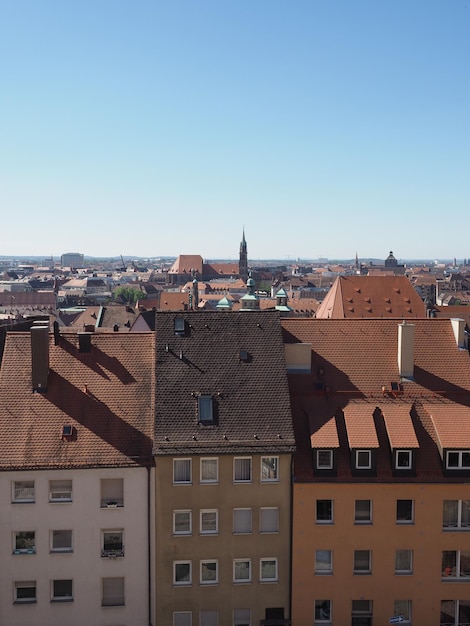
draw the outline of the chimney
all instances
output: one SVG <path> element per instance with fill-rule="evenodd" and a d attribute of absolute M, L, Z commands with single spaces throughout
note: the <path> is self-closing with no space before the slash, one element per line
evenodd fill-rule
<path fill-rule="evenodd" d="M 465 320 L 458 318 L 451 318 L 452 327 L 457 345 L 459 349 L 466 349 L 465 335 L 464 330 L 465 332 Z"/>
<path fill-rule="evenodd" d="M 403 379 L 413 379 L 414 373 L 414 344 L 415 326 L 404 321 L 398 325 L 398 365 L 400 377 Z"/>
<path fill-rule="evenodd" d="M 33 392 L 38 392 L 43 393 L 47 392 L 47 388 L 49 367 L 49 323 L 40 322 L 39 325 L 35 322 L 31 328 L 31 349 L 32 371 L 32 388 Z"/>

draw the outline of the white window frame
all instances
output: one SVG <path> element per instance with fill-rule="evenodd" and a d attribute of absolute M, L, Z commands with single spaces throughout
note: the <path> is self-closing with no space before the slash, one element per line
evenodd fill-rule
<path fill-rule="evenodd" d="M 14 531 L 13 536 L 13 554 L 18 555 L 32 555 L 36 554 L 36 530 L 29 530 L 27 531 Z M 18 540 L 22 544 L 22 540 L 28 542 L 32 540 L 33 544 L 31 547 L 18 547 Z M 32 537 L 26 537 L 26 535 L 32 535 Z"/>
<path fill-rule="evenodd" d="M 173 510 L 173 535 L 181 536 L 190 535 L 192 534 L 192 511 L 187 509 L 182 510 Z M 177 530 L 177 515 L 183 515 L 187 516 L 189 524 L 188 530 Z"/>
<path fill-rule="evenodd" d="M 252 621 L 251 620 L 251 609 L 233 609 L 233 626 L 251 626 Z"/>
<path fill-rule="evenodd" d="M 188 560 L 178 560 L 173 562 L 173 586 L 188 586 L 192 585 L 192 561 Z M 177 581 L 177 567 L 180 565 L 185 565 L 189 566 L 189 581 Z"/>
<path fill-rule="evenodd" d="M 279 482 L 279 473 L 280 467 L 279 456 L 262 456 L 260 462 L 260 482 L 265 483 L 275 483 Z"/>
<path fill-rule="evenodd" d="M 394 600 L 394 610 L 393 615 L 403 615 L 405 623 L 411 623 L 412 619 L 412 600 Z M 399 605 L 406 605 L 404 607 Z"/>
<path fill-rule="evenodd" d="M 396 449 L 395 452 L 395 470 L 400 471 L 408 471 L 412 469 L 413 456 L 412 455 L 412 450 L 408 449 Z M 408 458 L 408 465 L 404 466 L 399 464 L 399 456 L 406 454 Z"/>
<path fill-rule="evenodd" d="M 252 483 L 252 457 L 248 457 L 235 457 L 233 461 L 233 482 L 237 484 L 247 484 Z M 244 461 L 243 466 L 247 462 L 249 465 L 249 478 L 237 478 L 237 462 L 241 462 L 239 461 Z M 243 475 L 246 471 L 246 468 L 243 468 Z"/>
<path fill-rule="evenodd" d="M 71 478 L 66 480 L 49 480 L 49 502 L 54 503 L 63 503 L 72 502 L 72 482 Z"/>
<path fill-rule="evenodd" d="M 35 503 L 35 480 L 18 480 L 12 482 L 12 503 Z"/>
<path fill-rule="evenodd" d="M 315 509 L 316 516 L 316 524 L 326 525 L 330 525 L 334 523 L 334 500 L 325 498 L 320 498 L 316 500 L 316 511 Z M 320 519 L 318 513 L 318 502 L 330 502 L 330 515 L 328 519 Z"/>
<path fill-rule="evenodd" d="M 332 601 L 328 599 L 323 599 L 319 600 L 314 600 L 314 624 L 321 624 L 325 626 L 332 624 Z M 329 613 L 328 617 L 317 617 L 317 608 L 321 608 L 321 605 L 317 607 L 317 603 L 325 604 L 323 603 L 328 602 Z"/>
<path fill-rule="evenodd" d="M 233 508 L 233 534 L 252 534 L 253 526 L 253 516 L 252 509 L 247 507 L 242 507 L 238 508 Z M 236 530 L 236 517 L 238 512 L 249 512 L 250 524 L 249 523 L 250 529 L 248 530 Z"/>
<path fill-rule="evenodd" d="M 200 459 L 200 484 L 218 484 L 218 457 L 204 457 Z M 204 478 L 204 464 L 209 461 L 215 464 L 215 478 Z"/>
<path fill-rule="evenodd" d="M 278 573 L 278 559 L 275 557 L 264 557 L 260 558 L 259 567 L 259 579 L 261 583 L 270 582 L 278 582 L 279 578 Z M 268 563 L 274 563 L 275 573 L 274 577 L 263 577 L 263 565 Z"/>
<path fill-rule="evenodd" d="M 124 529 L 101 529 L 101 557 L 107 558 L 124 557 L 125 552 L 124 533 Z M 106 535 L 112 535 L 121 536 L 121 547 L 114 549 L 110 549 L 106 547 Z"/>
<path fill-rule="evenodd" d="M 397 499 L 396 504 L 396 524 L 399 525 L 410 525 L 414 524 L 415 509 L 414 504 L 414 500 L 410 499 Z M 411 502 L 411 518 L 409 519 L 399 519 L 398 514 L 398 502 Z"/>
<path fill-rule="evenodd" d="M 315 574 L 323 576 L 326 575 L 333 575 L 333 551 L 330 549 L 315 549 L 315 564 L 314 566 L 315 570 Z M 319 560 L 319 553 L 329 553 L 330 557 L 329 562 L 329 568 L 325 567 L 320 567 L 319 564 L 322 563 L 326 563 L 326 560 Z"/>
<path fill-rule="evenodd" d="M 470 462 L 467 466 L 463 464 L 463 455 L 470 455 L 470 450 L 447 450 L 446 453 L 446 469 L 451 471 L 456 470 L 456 471 L 461 470 L 470 470 Z M 458 455 L 458 466 L 453 466 L 449 465 L 449 459 L 450 455 Z"/>
<path fill-rule="evenodd" d="M 35 580 L 33 581 L 15 581 L 14 586 L 14 604 L 32 604 L 37 602 L 37 584 Z M 18 589 L 34 589 L 34 596 L 22 598 L 18 597 Z"/>
<path fill-rule="evenodd" d="M 219 622 L 219 612 L 216 610 L 204 610 L 199 612 L 199 626 L 218 626 Z"/>
<path fill-rule="evenodd" d="M 262 534 L 275 534 L 279 533 L 279 507 L 260 507 L 259 514 L 259 532 Z M 275 512 L 276 517 L 276 521 L 275 528 L 267 530 L 263 528 L 264 524 L 263 523 L 263 516 L 268 516 L 270 512 Z M 267 524 L 264 525 L 268 526 Z"/>
<path fill-rule="evenodd" d="M 210 585 L 218 585 L 218 572 L 219 574 L 218 559 L 204 559 L 200 561 L 200 584 L 205 586 Z M 203 573 L 203 569 L 206 564 L 210 564 L 215 565 L 215 579 L 204 580 Z"/>
<path fill-rule="evenodd" d="M 412 574 L 413 570 L 413 549 L 396 549 L 395 554 L 395 575 L 408 575 Z M 398 552 L 407 552 L 409 555 L 409 568 L 402 568 L 398 567 L 397 562 Z"/>
<path fill-rule="evenodd" d="M 119 477 L 117 478 L 100 478 L 100 496 L 101 508 L 107 508 L 111 509 L 122 508 L 124 505 L 124 479 Z"/>
<path fill-rule="evenodd" d="M 443 529 L 446 531 L 453 531 L 457 530 L 462 531 L 470 531 L 470 500 L 443 500 Z M 455 523 L 445 523 L 445 502 L 457 503 L 457 517 Z M 463 521 L 463 514 L 464 502 L 467 509 L 468 507 L 468 514 L 469 521 Z"/>
<path fill-rule="evenodd" d="M 368 470 L 372 469 L 372 451 L 369 449 L 359 449 L 355 451 L 355 468 L 358 470 Z M 368 461 L 367 465 L 365 465 L 359 464 L 359 456 L 367 453 Z"/>
<path fill-rule="evenodd" d="M 101 581 L 101 607 L 112 607 L 125 606 L 125 577 L 103 577 Z M 122 588 L 122 594 L 116 595 L 115 596 L 111 595 L 106 596 L 104 588 L 112 584 L 117 584 L 119 587 L 118 591 L 121 592 L 121 586 Z M 112 590 L 115 592 L 117 590 Z M 109 595 L 109 588 L 108 593 Z"/>
<path fill-rule="evenodd" d="M 188 619 L 184 619 L 185 623 L 184 626 L 192 626 L 192 612 L 190 611 L 177 611 L 173 612 L 173 626 L 182 626 L 181 621 L 177 618 L 190 618 Z"/>
<path fill-rule="evenodd" d="M 252 583 L 252 563 L 250 558 L 238 558 L 233 560 L 233 583 Z M 236 564 L 243 563 L 248 564 L 248 578 L 236 578 Z"/>
<path fill-rule="evenodd" d="M 355 499 L 354 520 L 355 525 L 368 525 L 372 524 L 372 500 L 368 499 Z M 358 502 L 369 502 L 369 507 L 368 512 L 369 514 L 367 518 L 358 516 Z"/>
<path fill-rule="evenodd" d="M 372 571 L 372 554 L 371 550 L 363 549 L 354 550 L 353 571 L 354 575 L 371 575 Z M 359 553 L 367 553 L 368 557 L 367 568 L 359 568 L 357 560 L 359 556 Z"/>
<path fill-rule="evenodd" d="M 442 614 L 443 608 L 447 611 L 448 607 L 443 607 L 444 604 L 452 602 L 454 610 L 454 620 L 451 626 L 459 626 L 460 622 L 460 602 L 467 602 L 467 608 L 470 604 L 470 600 L 464 599 L 466 600 L 455 600 L 441 600 L 440 607 L 440 611 Z M 440 619 L 440 625 L 450 626 L 450 622 L 447 621 L 443 622 Z"/>
<path fill-rule="evenodd" d="M 57 603 L 64 602 L 72 602 L 74 598 L 73 595 L 73 579 L 55 579 L 51 581 L 51 602 Z M 56 595 L 55 584 L 59 582 L 70 582 L 70 595 Z"/>
<path fill-rule="evenodd" d="M 218 534 L 218 509 L 200 509 L 200 535 L 214 535 Z M 205 528 L 204 517 L 206 514 L 215 515 L 215 529 L 208 528 L 210 529 Z"/>
<path fill-rule="evenodd" d="M 455 553 L 455 574 L 450 573 L 446 575 L 444 573 L 447 568 L 442 568 L 442 564 L 441 567 L 442 571 L 441 580 L 444 582 L 459 580 L 463 581 L 470 582 L 470 566 L 468 574 L 460 574 L 461 567 L 462 553 L 466 554 L 465 558 L 470 560 L 470 550 L 443 550 L 442 553 L 442 561 L 444 558 L 444 553 Z"/>
<path fill-rule="evenodd" d="M 184 458 L 177 458 L 173 459 L 173 484 L 178 485 L 192 485 L 192 459 L 187 457 Z M 184 463 L 185 471 L 184 473 L 186 477 L 186 464 L 188 464 L 189 470 L 189 479 L 179 480 L 177 478 L 179 472 L 178 467 L 180 463 Z"/>
<path fill-rule="evenodd" d="M 73 552 L 73 533 L 71 529 L 57 529 L 50 531 L 50 552 L 57 553 L 68 553 Z M 70 533 L 70 545 L 65 547 L 54 547 L 54 533 Z"/>
<path fill-rule="evenodd" d="M 334 466 L 333 458 L 333 450 L 329 449 L 316 449 L 316 468 L 319 470 L 332 470 Z M 329 462 L 327 463 L 320 462 L 320 455 L 324 455 L 329 454 Z"/>

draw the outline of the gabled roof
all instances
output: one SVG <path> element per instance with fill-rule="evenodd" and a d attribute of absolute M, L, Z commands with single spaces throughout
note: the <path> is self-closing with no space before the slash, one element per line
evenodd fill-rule
<path fill-rule="evenodd" d="M 0 470 L 14 469 L 113 466 L 132 466 L 151 463 L 154 372 L 154 334 L 91 334 L 91 353 L 79 353 L 77 335 L 69 333 L 60 337 L 59 345 L 54 345 L 54 339 L 50 334 L 49 349 L 50 366 L 47 393 L 33 393 L 31 378 L 31 333 L 8 333 L 0 376 Z M 62 439 L 63 425 L 72 425 L 75 436 L 69 441 Z"/>
<path fill-rule="evenodd" d="M 202 275 L 203 265 L 203 258 L 199 255 L 179 255 L 171 267 L 168 271 L 169 274 L 191 274 L 191 269 L 198 273 Z"/>
<path fill-rule="evenodd" d="M 155 434 L 154 454 L 161 455 L 213 453 L 218 454 L 277 452 L 292 452 L 294 443 L 279 314 L 268 312 L 233 313 L 197 311 L 178 314 L 161 312 L 156 315 L 157 367 Z M 202 395 L 211 395 L 216 419 L 213 425 L 198 424 L 198 396 Z M 175 318 L 183 319 L 186 331 L 181 334 L 175 331 Z"/>

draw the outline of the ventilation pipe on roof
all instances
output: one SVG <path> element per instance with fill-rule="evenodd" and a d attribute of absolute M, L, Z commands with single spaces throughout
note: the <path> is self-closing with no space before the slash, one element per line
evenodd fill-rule
<path fill-rule="evenodd" d="M 47 392 L 47 388 L 49 368 L 49 324 L 47 322 L 36 325 L 36 322 L 31 328 L 31 338 L 32 388 L 33 392 L 38 392 L 43 393 Z"/>
<path fill-rule="evenodd" d="M 403 379 L 413 379 L 414 375 L 414 344 L 415 326 L 404 321 L 398 325 L 398 365 L 400 377 Z"/>
<path fill-rule="evenodd" d="M 465 332 L 465 320 L 460 318 L 451 318 L 452 327 L 457 345 L 459 349 L 466 349 Z"/>

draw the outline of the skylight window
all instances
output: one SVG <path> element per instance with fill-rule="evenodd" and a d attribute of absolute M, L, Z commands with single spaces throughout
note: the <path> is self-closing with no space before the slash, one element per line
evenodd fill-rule
<path fill-rule="evenodd" d="M 185 319 L 180 316 L 178 316 L 174 318 L 174 331 L 175 335 L 184 335 L 186 331 Z"/>
<path fill-rule="evenodd" d="M 199 423 L 204 424 L 214 424 L 215 420 L 214 414 L 215 416 L 213 401 L 213 397 L 209 395 L 200 395 L 198 398 L 198 419 Z"/>

